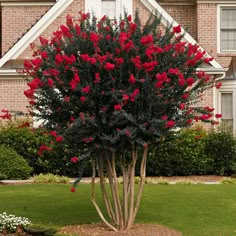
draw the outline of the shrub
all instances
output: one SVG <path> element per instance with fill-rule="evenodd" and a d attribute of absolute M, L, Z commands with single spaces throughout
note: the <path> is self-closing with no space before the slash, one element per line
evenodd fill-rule
<path fill-rule="evenodd" d="M 24 159 L 13 150 L 9 148 L 2 145 L 0 145 L 0 164 L 1 162 L 0 169 L 0 173 L 7 176 L 8 179 L 25 179 L 29 177 L 32 170 L 32 169 Z"/>
<path fill-rule="evenodd" d="M 219 127 L 219 129 L 217 130 L 211 130 L 206 137 L 205 152 L 213 161 L 212 163 L 213 173 L 219 175 L 232 175 L 236 173 L 235 167 L 236 163 L 236 141 L 235 137 L 233 137 L 232 133 L 228 131 L 225 127 Z"/>
<path fill-rule="evenodd" d="M 66 175 L 72 177 L 78 177 L 78 168 L 69 161 L 70 153 L 66 146 L 58 146 L 51 152 L 46 152 L 41 156 L 38 155 L 39 146 L 43 143 L 50 143 L 51 139 L 48 135 L 44 135 L 45 131 L 44 129 L 32 129 L 29 125 L 29 120 L 21 118 L 22 119 L 16 119 L 2 123 L 0 127 L 0 144 L 4 144 L 3 145 L 13 149 L 20 155 L 24 158 L 33 169 L 33 174 L 37 175 L 41 173 L 51 173 L 61 175 Z M 83 165 L 85 166 L 84 171 L 85 176 L 91 175 L 91 162 L 87 162 Z"/>
<path fill-rule="evenodd" d="M 0 173 L 0 180 L 4 180 L 8 178 L 7 177 L 5 174 Z"/>
<path fill-rule="evenodd" d="M 166 176 L 183 175 L 181 176 L 192 175 L 200 175 L 212 173 L 211 163 L 212 165 L 212 159 L 208 157 L 204 151 L 205 140 L 206 132 L 202 128 L 197 127 L 190 129 L 183 129 L 177 133 L 173 133 L 160 142 L 154 147 L 152 149 L 150 153 L 150 157 L 147 161 L 147 176 L 159 176 L 161 175 Z"/>
<path fill-rule="evenodd" d="M 69 183 L 70 179 L 68 177 L 62 176 L 51 174 L 40 174 L 36 176 L 34 176 L 34 182 L 39 183 Z"/>

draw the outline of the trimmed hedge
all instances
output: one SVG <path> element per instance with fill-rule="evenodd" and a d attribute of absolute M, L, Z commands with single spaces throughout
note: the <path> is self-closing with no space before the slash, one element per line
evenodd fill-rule
<path fill-rule="evenodd" d="M 9 148 L 2 145 L 0 145 L 0 163 L 1 163 L 0 167 L 0 171 L 1 175 L 8 179 L 25 179 L 29 178 L 32 171 L 32 168 L 30 167 L 25 159 L 19 155 L 13 150 Z"/>
<path fill-rule="evenodd" d="M 179 133 L 171 135 L 151 149 L 147 163 L 147 176 L 171 176 L 202 175 L 234 175 L 236 172 L 235 165 L 236 167 L 236 140 L 228 130 L 221 128 L 207 132 L 203 128 L 197 127 L 190 129 L 182 129 Z"/>
<path fill-rule="evenodd" d="M 51 137 L 44 135 L 45 131 L 44 129 L 33 129 L 30 127 L 28 127 L 28 121 L 23 119 L 9 121 L 1 126 L 0 127 L 0 144 L 4 145 L 11 148 L 24 158 L 33 169 L 33 174 L 36 175 L 42 173 L 49 173 L 74 177 L 79 174 L 78 166 L 73 165 L 70 161 L 71 154 L 69 150 L 64 146 L 58 145 L 54 151 L 50 152 L 45 152 L 41 157 L 37 154 L 40 146 L 51 142 Z M 90 167 L 86 169 L 86 166 L 92 166 L 88 161 L 85 165 L 85 175 L 89 176 L 91 172 Z M 89 170 L 89 173 L 86 171 Z"/>

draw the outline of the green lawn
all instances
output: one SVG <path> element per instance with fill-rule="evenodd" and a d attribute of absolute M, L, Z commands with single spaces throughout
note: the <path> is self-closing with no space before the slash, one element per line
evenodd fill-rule
<path fill-rule="evenodd" d="M 137 222 L 146 223 L 152 223 L 165 225 L 183 232 L 184 235 L 195 236 L 236 236 L 236 185 L 145 185 L 143 197 L 139 213 L 137 218 Z M 99 219 L 90 201 L 90 185 L 80 185 L 75 193 L 70 193 L 70 185 L 64 185 L 34 184 L 32 185 L 10 186 L 0 186 L 0 212 L 7 211 L 5 212 L 21 216 L 26 216 L 35 224 L 40 224 L 49 227 L 58 227 L 71 224 L 80 224 L 98 222 Z"/>

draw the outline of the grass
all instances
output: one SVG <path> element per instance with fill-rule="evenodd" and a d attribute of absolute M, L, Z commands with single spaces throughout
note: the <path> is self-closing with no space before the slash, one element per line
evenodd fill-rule
<path fill-rule="evenodd" d="M 183 236 L 236 236 L 236 185 L 158 185 L 147 184 L 145 185 L 143 197 L 139 213 L 136 222 L 145 223 L 161 224 L 183 232 Z M 0 186 L 0 212 L 4 212 L 27 217 L 35 224 L 45 227 L 49 227 L 58 228 L 66 225 L 92 223 L 100 221 L 90 201 L 90 185 L 80 185 L 75 193 L 70 193 L 70 185 L 62 184 L 35 184 L 31 185 L 11 186 Z M 97 194 L 100 198 L 99 190 Z"/>

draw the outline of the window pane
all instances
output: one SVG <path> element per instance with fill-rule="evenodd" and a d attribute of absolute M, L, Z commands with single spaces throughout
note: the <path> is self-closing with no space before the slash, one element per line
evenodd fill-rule
<path fill-rule="evenodd" d="M 221 108 L 222 118 L 223 120 L 228 119 L 233 119 L 233 94 L 231 93 L 222 93 L 221 96 Z"/>
<path fill-rule="evenodd" d="M 112 19 L 116 18 L 116 2 L 115 0 L 111 1 L 113 0 L 102 0 L 101 3 L 101 13 L 102 17 L 104 15 L 108 16 L 111 20 Z"/>
<path fill-rule="evenodd" d="M 222 9 L 221 14 L 222 12 L 221 21 L 221 29 L 235 29 L 236 27 L 236 9 Z"/>
<path fill-rule="evenodd" d="M 236 30 L 234 31 L 231 30 L 227 31 L 223 30 L 225 31 L 221 31 L 221 49 L 224 50 L 236 50 Z M 235 23 L 236 25 L 236 22 Z"/>

